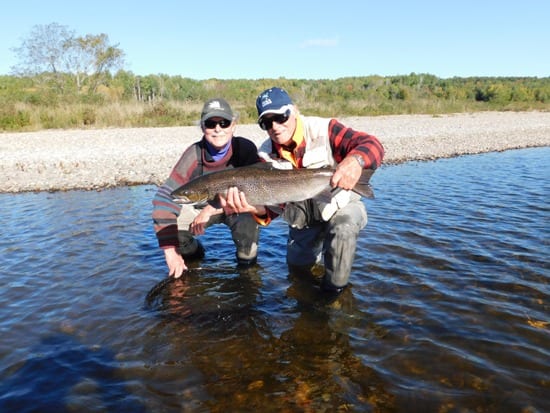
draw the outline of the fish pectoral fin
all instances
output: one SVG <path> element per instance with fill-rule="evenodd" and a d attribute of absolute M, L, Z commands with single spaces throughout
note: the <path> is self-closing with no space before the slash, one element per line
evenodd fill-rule
<path fill-rule="evenodd" d="M 332 198 L 335 194 L 338 191 L 342 189 L 340 188 L 333 188 L 329 186 L 328 186 L 316 195 L 314 197 L 315 200 L 326 203 L 330 203 Z"/>

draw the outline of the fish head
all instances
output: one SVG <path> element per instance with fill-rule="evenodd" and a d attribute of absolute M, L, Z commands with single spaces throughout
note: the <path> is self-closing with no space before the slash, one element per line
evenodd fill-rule
<path fill-rule="evenodd" d="M 196 204 L 203 203 L 207 201 L 209 197 L 209 193 L 206 188 L 202 189 L 197 189 L 181 188 L 172 192 L 173 201 L 180 204 Z"/>

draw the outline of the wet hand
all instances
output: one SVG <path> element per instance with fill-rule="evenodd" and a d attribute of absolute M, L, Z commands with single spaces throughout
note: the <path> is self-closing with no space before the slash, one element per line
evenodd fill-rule
<path fill-rule="evenodd" d="M 349 190 L 353 189 L 359 180 L 363 169 L 355 157 L 349 156 L 343 159 L 338 165 L 331 179 L 331 185 L 334 187 L 338 187 Z"/>
<path fill-rule="evenodd" d="M 177 252 L 175 247 L 171 248 L 164 249 L 165 258 L 168 268 L 169 272 L 168 276 L 173 276 L 176 278 L 180 278 L 184 271 L 188 269 L 186 265 L 182 256 Z"/>

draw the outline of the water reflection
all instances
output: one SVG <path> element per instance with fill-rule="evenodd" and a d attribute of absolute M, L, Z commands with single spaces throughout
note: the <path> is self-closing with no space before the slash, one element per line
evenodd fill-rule
<path fill-rule="evenodd" d="M 199 394 L 194 394 L 192 400 L 202 400 L 209 411 L 256 411 L 274 406 L 276 411 L 332 411 L 353 409 L 356 405 L 392 409 L 394 397 L 385 390 L 383 382 L 374 370 L 365 366 L 350 345 L 348 328 L 357 324 L 361 315 L 356 307 L 352 288 L 335 299 L 328 300 L 314 284 L 295 277 L 288 287 L 286 297 L 295 303 L 291 320 L 287 320 L 279 336 L 274 334 L 269 322 L 270 312 L 265 307 L 271 306 L 261 299 L 261 280 L 256 267 L 237 274 L 201 274 L 200 270 L 190 271 L 185 279 L 162 281 L 152 289 L 146 300 L 147 307 L 163 320 L 151 334 L 170 338 L 173 347 L 185 348 L 184 352 L 190 356 L 188 361 L 201 372 L 202 385 Z"/>

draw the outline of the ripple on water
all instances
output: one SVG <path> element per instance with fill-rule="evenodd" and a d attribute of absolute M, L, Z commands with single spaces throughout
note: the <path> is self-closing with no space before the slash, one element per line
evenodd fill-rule
<path fill-rule="evenodd" d="M 373 176 L 376 199 L 366 201 L 370 222 L 360 236 L 349 289 L 335 301 L 319 295 L 318 280 L 308 276 L 289 277 L 285 262 L 286 228 L 279 220 L 261 231 L 259 265 L 247 271 L 236 269 L 230 234 L 222 227 L 213 228 L 202 238 L 208 252 L 203 262 L 184 279 L 165 283 L 147 300 L 147 293 L 166 277 L 166 267 L 151 228 L 151 200 L 156 188 L 145 186 L 92 192 L 78 191 L 0 195 L 0 220 L 4 233 L 0 241 L 2 267 L 0 362 L 0 409 L 65 411 L 84 409 L 92 405 L 107 411 L 244 411 L 272 405 L 272 410 L 335 411 L 547 411 L 549 343 L 549 184 L 548 147 L 384 167 Z"/>

